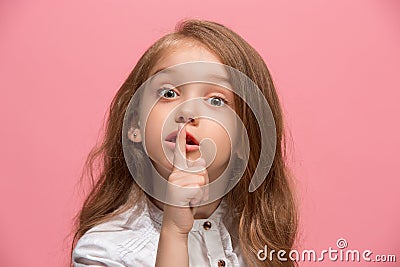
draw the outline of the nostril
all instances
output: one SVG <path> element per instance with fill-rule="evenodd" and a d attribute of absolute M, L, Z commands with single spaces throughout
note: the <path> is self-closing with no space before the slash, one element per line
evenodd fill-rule
<path fill-rule="evenodd" d="M 185 122 L 185 121 L 183 116 L 179 116 L 178 119 L 178 121 L 182 123 Z"/>
<path fill-rule="evenodd" d="M 195 120 L 196 119 L 192 118 L 191 117 L 186 120 L 185 119 L 183 116 L 179 116 L 178 119 L 178 121 L 182 123 L 187 122 L 193 123 Z"/>

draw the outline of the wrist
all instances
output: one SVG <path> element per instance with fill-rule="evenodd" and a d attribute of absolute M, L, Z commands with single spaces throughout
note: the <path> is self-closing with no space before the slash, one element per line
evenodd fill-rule
<path fill-rule="evenodd" d="M 175 225 L 165 224 L 163 223 L 161 230 L 161 235 L 166 236 L 177 238 L 182 240 L 187 241 L 188 237 L 188 233 L 186 232 L 184 232 L 176 226 Z"/>

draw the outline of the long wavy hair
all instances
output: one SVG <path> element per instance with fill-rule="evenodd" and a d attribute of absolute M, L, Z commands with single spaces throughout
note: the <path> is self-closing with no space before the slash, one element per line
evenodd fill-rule
<path fill-rule="evenodd" d="M 130 100 L 137 89 L 149 78 L 150 72 L 161 56 L 170 48 L 178 46 L 183 42 L 202 45 L 218 56 L 222 63 L 230 66 L 247 75 L 263 93 L 272 111 L 276 128 L 276 150 L 271 168 L 264 181 L 258 189 L 251 193 L 248 192 L 249 185 L 259 159 L 260 151 L 260 131 L 254 115 L 246 104 L 235 94 L 235 109 L 246 128 L 250 145 L 249 160 L 243 175 L 237 184 L 226 196 L 228 206 L 235 209 L 234 217 L 236 222 L 239 243 L 248 266 L 296 266 L 296 262 L 290 260 L 281 262 L 275 256 L 272 260 L 260 261 L 256 253 L 266 245 L 269 249 L 290 251 L 293 247 L 297 236 L 298 218 L 291 173 L 286 160 L 287 134 L 285 135 L 282 111 L 273 82 L 265 62 L 255 49 L 236 33 L 221 24 L 204 20 L 190 19 L 179 22 L 173 32 L 164 36 L 154 43 L 143 55 L 117 93 L 111 103 L 102 142 L 93 148 L 87 158 L 81 180 L 89 176 L 91 183 L 91 190 L 83 204 L 82 208 L 76 216 L 71 247 L 71 256 L 78 240 L 91 228 L 108 220 L 112 217 L 127 210 L 141 201 L 146 195 L 134 181 L 124 158 L 121 138 L 124 116 Z"/>

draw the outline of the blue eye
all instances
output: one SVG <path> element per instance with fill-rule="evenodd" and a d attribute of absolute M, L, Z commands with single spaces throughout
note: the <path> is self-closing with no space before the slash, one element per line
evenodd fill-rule
<path fill-rule="evenodd" d="M 207 100 L 211 105 L 219 107 L 224 106 L 226 103 L 227 102 L 223 99 L 219 97 L 212 97 Z"/>
<path fill-rule="evenodd" d="M 177 94 L 173 89 L 167 88 L 163 87 L 165 88 L 162 88 L 157 91 L 159 96 L 160 96 L 164 98 L 173 98 L 177 96 Z"/>

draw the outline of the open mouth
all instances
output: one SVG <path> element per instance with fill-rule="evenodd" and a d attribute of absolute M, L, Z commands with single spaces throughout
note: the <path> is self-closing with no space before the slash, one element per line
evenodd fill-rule
<path fill-rule="evenodd" d="M 195 137 L 188 132 L 186 132 L 186 151 L 191 151 L 199 149 L 199 143 Z M 171 133 L 165 138 L 165 142 L 170 148 L 174 149 L 175 147 L 176 140 L 178 131 L 175 131 Z"/>

